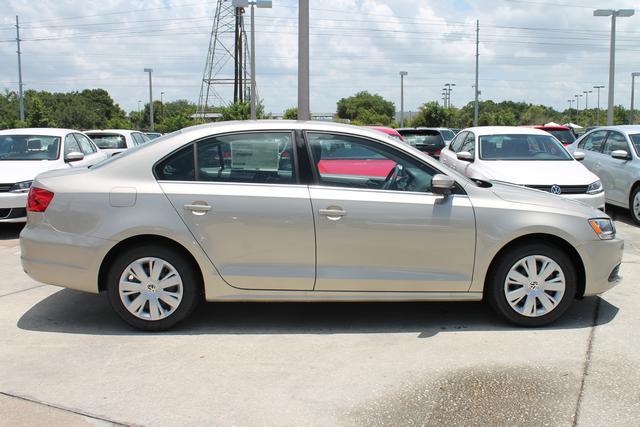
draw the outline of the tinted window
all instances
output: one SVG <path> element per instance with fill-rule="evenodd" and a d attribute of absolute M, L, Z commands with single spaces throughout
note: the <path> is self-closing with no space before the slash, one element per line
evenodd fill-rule
<path fill-rule="evenodd" d="M 453 131 L 446 129 L 444 129 L 440 131 L 443 137 L 446 141 L 450 141 L 455 137 L 455 133 Z"/>
<path fill-rule="evenodd" d="M 145 143 L 146 141 L 142 138 L 142 134 L 140 133 L 133 133 L 131 134 L 134 144 L 137 145 L 141 145 Z"/>
<path fill-rule="evenodd" d="M 161 180 L 204 181 L 285 184 L 292 184 L 297 182 L 293 165 L 293 152 L 292 135 L 288 133 L 246 133 L 213 137 L 193 144 L 171 155 L 156 166 L 156 176 Z M 194 168 L 195 160 L 198 168 Z M 196 149 L 194 154 L 194 144 Z"/>
<path fill-rule="evenodd" d="M 58 158 L 59 154 L 60 137 L 51 136 L 30 135 L 0 135 L 0 161 L 4 160 L 8 161 L 17 160 L 54 160 Z"/>
<path fill-rule="evenodd" d="M 462 132 L 457 135 L 451 143 L 450 145 L 450 149 L 455 152 L 458 152 L 461 146 L 465 140 L 469 132 Z"/>
<path fill-rule="evenodd" d="M 486 160 L 525 160 L 529 161 L 540 160 L 572 160 L 572 158 L 558 141 L 553 137 L 549 135 L 523 134 L 507 134 L 503 135 L 484 135 L 479 137 L 479 142 L 481 155 L 481 159 Z"/>
<path fill-rule="evenodd" d="M 609 131 L 603 152 L 605 154 L 610 155 L 613 151 L 618 150 L 623 150 L 629 152 L 628 144 L 625 137 L 621 133 Z"/>
<path fill-rule="evenodd" d="M 472 154 L 473 155 L 475 155 L 475 136 L 472 132 L 468 132 L 464 142 L 460 148 L 459 152 L 468 152 Z"/>
<path fill-rule="evenodd" d="M 312 151 L 314 164 L 321 184 L 328 186 L 384 190 L 424 192 L 431 191 L 431 178 L 436 172 L 427 166 L 420 163 L 405 154 L 385 145 L 364 139 L 350 136 L 318 133 L 308 133 L 308 140 Z"/>
<path fill-rule="evenodd" d="M 65 157 L 70 153 L 75 152 L 82 153 L 82 152 L 78 143 L 73 134 L 68 134 L 65 139 L 65 144 L 64 151 Z"/>
<path fill-rule="evenodd" d="M 78 142 L 83 153 L 86 155 L 92 154 L 96 152 L 95 148 L 88 138 L 81 134 L 74 134 L 74 136 Z"/>
<path fill-rule="evenodd" d="M 566 144 L 570 144 L 574 142 L 575 138 L 573 134 L 570 130 L 550 130 L 548 132 L 558 139 L 561 143 Z"/>
<path fill-rule="evenodd" d="M 635 150 L 637 155 L 640 155 L 640 134 L 631 134 L 629 136 L 632 142 L 632 144 Z"/>
<path fill-rule="evenodd" d="M 420 148 L 424 146 L 427 146 L 435 148 L 441 148 L 445 146 L 445 142 L 440 133 L 440 132 L 433 130 L 417 130 L 413 131 L 405 131 L 403 132 L 406 143 L 407 142 L 411 145 Z"/>
<path fill-rule="evenodd" d="M 606 131 L 595 131 L 584 138 L 578 145 L 579 148 L 586 150 L 599 152 L 602 151 L 602 146 L 606 136 Z"/>
<path fill-rule="evenodd" d="M 88 135 L 99 148 L 104 149 L 126 149 L 125 137 L 120 134 L 116 134 L 90 133 L 86 135 Z"/>

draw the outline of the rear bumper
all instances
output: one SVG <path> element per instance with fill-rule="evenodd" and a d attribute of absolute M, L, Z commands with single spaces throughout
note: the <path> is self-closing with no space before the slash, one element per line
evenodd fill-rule
<path fill-rule="evenodd" d="M 578 249 L 581 255 L 585 265 L 586 280 L 585 285 L 585 296 L 598 295 L 612 288 L 620 282 L 619 267 L 622 261 L 624 245 L 624 241 L 618 238 L 611 240 L 595 240 L 580 246 Z"/>
<path fill-rule="evenodd" d="M 98 281 L 99 261 L 105 247 L 109 245 L 110 241 L 93 237 L 77 235 L 57 231 L 47 224 L 42 223 L 36 224 L 28 223 L 20 235 L 21 260 L 24 271 L 32 278 L 39 282 L 55 285 L 87 292 L 98 293 Z"/>

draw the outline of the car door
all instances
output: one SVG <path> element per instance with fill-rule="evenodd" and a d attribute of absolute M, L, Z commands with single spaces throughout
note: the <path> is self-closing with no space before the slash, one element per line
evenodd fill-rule
<path fill-rule="evenodd" d="M 309 188 L 315 219 L 317 262 L 316 291 L 467 292 L 471 281 L 475 250 L 475 220 L 472 206 L 468 197 L 460 188 L 456 194 L 446 197 L 430 193 L 431 179 L 437 170 L 389 145 L 368 139 L 335 133 L 309 132 L 305 134 L 311 149 L 316 183 Z"/>
<path fill-rule="evenodd" d="M 154 171 L 163 190 L 197 241 L 209 257 L 224 280 L 233 287 L 247 289 L 274 290 L 312 290 L 315 282 L 315 243 L 314 226 L 308 187 L 299 183 L 293 147 L 293 133 L 288 131 L 268 132 L 234 133 L 206 138 L 188 145 L 158 163 Z"/>
<path fill-rule="evenodd" d="M 465 140 L 468 133 L 467 131 L 463 131 L 456 135 L 456 136 L 451 143 L 446 145 L 441 151 L 440 157 L 440 161 L 447 166 L 452 167 L 453 165 L 453 161 L 456 160 L 456 153 L 459 149 L 462 144 Z"/>
<path fill-rule="evenodd" d="M 635 181 L 636 175 L 636 171 L 632 164 L 631 158 L 628 160 L 617 159 L 610 156 L 612 152 L 618 150 L 625 150 L 631 157 L 632 153 L 631 148 L 624 134 L 616 131 L 608 131 L 605 143 L 600 157 L 597 162 L 598 175 L 601 179 L 605 192 L 606 198 L 614 203 L 626 206 L 628 202 L 628 192 L 630 188 Z"/>
<path fill-rule="evenodd" d="M 107 154 L 100 151 L 90 139 L 86 136 L 82 134 L 78 133 L 73 134 L 78 143 L 82 153 L 84 154 L 84 158 L 79 165 L 86 166 L 92 165 L 107 158 L 108 156 Z"/>
<path fill-rule="evenodd" d="M 595 170 L 595 164 L 599 158 L 605 141 L 606 139 L 607 131 L 594 131 L 583 138 L 578 144 L 576 151 L 581 151 L 585 153 L 585 157 L 581 163 L 591 171 L 597 174 Z"/>

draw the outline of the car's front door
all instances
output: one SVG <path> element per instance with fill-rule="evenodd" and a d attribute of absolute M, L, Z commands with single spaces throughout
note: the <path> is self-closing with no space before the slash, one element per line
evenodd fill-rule
<path fill-rule="evenodd" d="M 292 132 L 255 132 L 214 136 L 188 145 L 156 165 L 155 173 L 163 190 L 197 241 L 207 254 L 224 280 L 233 287 L 247 289 L 274 290 L 313 290 L 315 278 L 315 242 L 313 218 L 307 185 L 298 184 L 294 156 Z"/>
<path fill-rule="evenodd" d="M 393 147 L 372 140 L 339 134 L 308 132 L 306 136 L 311 149 L 318 184 L 309 186 L 316 226 L 317 264 L 316 291 L 464 292 L 468 290 L 472 277 L 476 235 L 474 213 L 469 199 L 460 188 L 457 194 L 446 197 L 431 193 L 431 178 L 438 171 Z"/>

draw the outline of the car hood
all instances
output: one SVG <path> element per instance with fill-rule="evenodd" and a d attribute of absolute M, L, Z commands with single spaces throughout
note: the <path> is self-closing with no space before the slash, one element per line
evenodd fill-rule
<path fill-rule="evenodd" d="M 608 217 L 605 213 L 579 201 L 563 197 L 547 192 L 528 188 L 513 184 L 493 182 L 490 189 L 499 198 L 506 201 L 521 204 L 526 204 L 546 208 L 551 208 L 559 210 L 566 213 L 570 212 L 586 218 L 603 217 Z"/>
<path fill-rule="evenodd" d="M 0 163 L 0 183 L 13 183 L 32 180 L 40 173 L 54 169 L 67 168 L 67 165 L 58 161 L 53 160 L 21 161 L 10 161 L 2 160 Z"/>
<path fill-rule="evenodd" d="M 512 183 L 522 185 L 588 185 L 598 180 L 598 177 L 577 161 L 482 161 L 480 168 L 481 172 L 486 176 L 481 178 Z"/>

